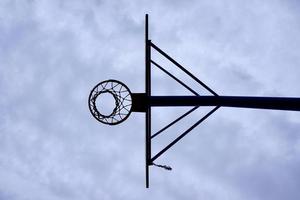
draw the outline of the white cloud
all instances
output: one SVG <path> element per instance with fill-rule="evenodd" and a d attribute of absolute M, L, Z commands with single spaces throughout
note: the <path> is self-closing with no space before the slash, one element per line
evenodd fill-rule
<path fill-rule="evenodd" d="M 87 99 L 90 90 L 96 83 L 109 78 L 119 79 L 128 85 L 133 92 L 142 92 L 144 88 L 144 13 L 150 13 L 151 39 L 157 44 L 220 94 L 233 95 L 266 95 L 299 96 L 300 89 L 298 82 L 300 60 L 298 55 L 300 45 L 298 4 L 293 1 L 253 1 L 249 2 L 233 1 L 114 1 L 1 1 L 0 6 L 0 193 L 0 199 L 107 199 L 182 199 L 186 198 L 227 199 L 299 199 L 300 194 L 297 188 L 299 184 L 299 113 L 291 112 L 246 110 L 222 108 L 156 162 L 171 165 L 174 169 L 171 173 L 151 167 L 151 189 L 144 189 L 144 118 L 142 114 L 133 113 L 126 122 L 114 127 L 105 126 L 96 122 L 88 112 Z M 201 110 L 167 133 L 158 145 L 174 137 L 200 116 Z M 177 92 L 177 86 L 162 76 L 155 76 L 157 89 Z M 162 126 L 162 120 L 176 118 L 177 111 L 166 110 L 152 121 Z"/>

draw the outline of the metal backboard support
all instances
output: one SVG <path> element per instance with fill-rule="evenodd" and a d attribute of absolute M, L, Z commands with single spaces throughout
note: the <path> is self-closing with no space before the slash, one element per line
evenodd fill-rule
<path fill-rule="evenodd" d="M 146 96 L 149 97 L 151 96 L 151 48 L 150 43 L 151 45 L 151 40 L 149 40 L 148 15 L 149 14 L 146 14 L 145 19 L 145 86 Z M 146 186 L 148 189 L 149 185 L 149 167 L 151 164 L 151 106 L 147 105 L 146 109 L 145 118 L 145 163 L 146 168 L 145 170 L 146 176 Z"/>
<path fill-rule="evenodd" d="M 126 85 L 116 80 L 110 80 L 102 81 L 94 87 L 90 93 L 88 102 L 90 111 L 94 118 L 96 118 L 99 122 L 110 125 L 116 125 L 127 119 L 131 112 L 145 112 L 145 182 L 147 189 L 149 185 L 150 166 L 156 166 L 171 170 L 169 166 L 155 164 L 154 161 L 158 158 L 216 111 L 221 107 L 232 107 L 247 108 L 264 109 L 281 110 L 300 111 L 300 98 L 286 97 L 260 97 L 238 96 L 220 96 L 214 91 L 195 76 L 152 42 L 149 38 L 149 27 L 148 16 L 146 13 L 145 20 L 145 93 L 132 93 Z M 185 131 L 163 148 L 159 152 L 152 156 L 151 147 L 151 140 L 156 137 L 201 106 L 213 106 L 213 109 L 211 110 Z M 193 94 L 189 96 L 152 96 L 151 91 L 151 70 L 152 66 L 157 68 L 169 76 Z M 171 106 L 188 106 L 192 108 L 182 115 L 152 135 L 151 124 L 151 107 L 169 107 Z M 182 81 L 151 58 L 151 51 L 155 51 L 171 62 L 175 66 L 199 84 L 211 94 L 207 96 L 200 96 L 197 92 Z M 115 107 L 110 114 L 104 114 L 99 111 L 96 101 L 99 97 L 106 94 L 112 95 L 115 101 Z"/>

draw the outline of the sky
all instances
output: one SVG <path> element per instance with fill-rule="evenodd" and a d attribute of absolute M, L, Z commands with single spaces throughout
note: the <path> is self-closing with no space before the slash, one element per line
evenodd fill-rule
<path fill-rule="evenodd" d="M 248 200 L 276 200 L 283 199 L 296 200 L 300 198 L 300 113 L 288 111 L 276 111 L 230 108 L 221 108 L 157 160 L 157 164 L 169 165 L 174 169 L 170 171 L 155 167 L 150 167 L 150 189 L 145 189 L 144 113 L 132 113 L 126 121 L 116 126 L 108 126 L 97 122 L 88 111 L 88 94 L 98 82 L 109 79 L 117 79 L 126 84 L 132 92 L 144 92 L 144 14 L 149 14 L 151 40 L 209 86 L 220 95 L 283 96 L 295 97 L 300 96 L 299 76 L 300 72 L 300 3 L 295 0 L 240 1 L 236 0 L 223 1 L 219 0 L 184 1 L 108 0 L 65 1 L 57 0 L 0 0 L 0 200 L 69 200 L 167 199 Z M 153 139 L 153 153 L 157 152 L 195 122 L 211 108 L 200 108 L 163 135 Z M 153 67 L 153 94 L 165 95 L 176 94 L 191 94 Z M 153 113 L 153 128 L 155 132 L 189 108 L 154 108 Z M 152 57 L 202 94 L 208 93 L 154 52 Z"/>

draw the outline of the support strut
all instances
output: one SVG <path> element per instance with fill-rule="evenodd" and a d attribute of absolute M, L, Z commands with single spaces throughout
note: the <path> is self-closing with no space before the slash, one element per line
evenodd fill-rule
<path fill-rule="evenodd" d="M 237 96 L 151 96 L 148 101 L 149 105 L 154 107 L 185 106 L 212 106 L 231 107 L 248 108 L 261 109 L 284 110 L 296 111 L 300 111 L 300 98 L 286 97 L 259 97 Z"/>

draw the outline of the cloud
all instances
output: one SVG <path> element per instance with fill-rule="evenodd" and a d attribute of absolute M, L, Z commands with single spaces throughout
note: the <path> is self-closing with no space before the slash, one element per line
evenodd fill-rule
<path fill-rule="evenodd" d="M 299 136 L 299 114 L 295 112 L 265 111 L 222 108 L 159 159 L 156 163 L 172 165 L 174 171 L 168 172 L 151 166 L 151 189 L 144 189 L 144 114 L 133 112 L 126 122 L 114 127 L 104 126 L 93 119 L 88 110 L 87 101 L 89 92 L 97 82 L 111 78 L 118 79 L 127 84 L 132 92 L 142 92 L 144 88 L 144 13 L 150 13 L 150 32 L 151 40 L 220 94 L 232 95 L 299 96 L 298 78 L 299 72 L 299 21 L 297 5 L 294 1 L 254 1 L 250 2 L 228 1 L 163 1 L 52 1 L 1 1 L 0 9 L 0 127 L 0 199 L 109 199 L 181 199 L 185 198 L 224 199 L 299 199 Z M 204 114 L 209 109 L 201 108 L 160 138 L 156 137 L 153 152 L 156 152 Z M 183 109 L 161 109 L 154 111 L 153 125 L 157 129 L 178 115 Z M 172 81 L 157 73 L 153 90 L 164 92 L 183 92 Z M 182 78 L 186 78 L 181 72 L 173 71 Z M 195 88 L 196 83 L 186 80 Z M 196 91 L 204 92 L 198 86 Z"/>

